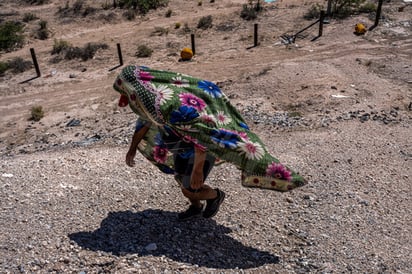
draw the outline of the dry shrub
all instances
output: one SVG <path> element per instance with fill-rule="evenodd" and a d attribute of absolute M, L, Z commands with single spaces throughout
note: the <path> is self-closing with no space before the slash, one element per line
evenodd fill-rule
<path fill-rule="evenodd" d="M 40 121 L 44 116 L 44 112 L 42 106 L 33 106 L 31 109 L 31 115 L 29 120 L 36 121 Z"/>
<path fill-rule="evenodd" d="M 145 45 L 139 45 L 135 54 L 135 56 L 141 58 L 150 57 L 152 55 L 153 51 L 152 49 Z"/>
<path fill-rule="evenodd" d="M 211 15 L 207 15 L 209 16 L 205 16 L 199 19 L 199 21 L 197 27 L 198 28 L 205 30 L 212 27 L 212 22 L 213 20 Z"/>

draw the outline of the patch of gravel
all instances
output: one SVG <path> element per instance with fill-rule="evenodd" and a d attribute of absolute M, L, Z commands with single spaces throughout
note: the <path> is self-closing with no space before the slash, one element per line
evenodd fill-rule
<path fill-rule="evenodd" d="M 402 121 L 392 124 L 360 122 L 354 118 L 314 129 L 279 131 L 275 129 L 267 131 L 256 128 L 275 156 L 299 171 L 311 181 L 308 186 L 286 193 L 240 187 L 240 171 L 228 164 L 216 167 L 210 175 L 209 183 L 224 190 L 228 196 L 216 218 L 181 222 L 176 221 L 176 214 L 188 206 L 172 177 L 162 174 L 141 156 L 137 156 L 138 167 L 133 169 L 124 165 L 124 156 L 127 149 L 126 140 L 116 145 L 120 137 L 114 133 L 112 142 L 102 141 L 83 146 L 64 146 L 34 153 L 2 156 L 0 167 L 2 232 L 0 236 L 0 267 L 4 273 L 59 272 L 94 273 L 98 272 L 185 273 L 305 273 L 309 272 L 406 273 L 411 269 L 412 229 L 411 225 L 412 207 L 410 185 L 412 152 L 408 138 L 411 129 L 409 122 Z M 127 125 L 118 132 L 130 132 Z"/>

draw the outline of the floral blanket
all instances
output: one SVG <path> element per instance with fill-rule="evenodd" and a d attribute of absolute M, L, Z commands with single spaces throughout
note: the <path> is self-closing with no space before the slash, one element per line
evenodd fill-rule
<path fill-rule="evenodd" d="M 114 89 L 120 93 L 122 106 L 129 105 L 134 112 L 139 115 L 141 120 L 147 120 L 152 122 L 152 126 L 143 142 L 139 147 L 139 151 L 162 170 L 169 173 L 173 172 L 173 164 L 172 155 L 162 144 L 159 134 L 165 131 L 174 133 L 184 140 L 222 160 L 233 164 L 242 170 L 242 185 L 247 186 L 286 191 L 306 184 L 306 180 L 288 167 L 280 163 L 278 159 L 269 154 L 259 137 L 250 130 L 246 122 L 217 85 L 212 82 L 195 78 L 184 74 L 168 71 L 156 70 L 141 66 L 130 65 L 124 68 L 115 81 Z"/>

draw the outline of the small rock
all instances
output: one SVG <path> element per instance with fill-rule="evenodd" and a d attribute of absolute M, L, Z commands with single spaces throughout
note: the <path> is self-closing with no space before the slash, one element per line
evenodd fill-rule
<path fill-rule="evenodd" d="M 294 203 L 293 199 L 290 198 L 288 197 L 287 196 L 286 201 L 289 203 Z"/>
<path fill-rule="evenodd" d="M 156 243 L 152 243 L 148 244 L 145 248 L 145 250 L 150 251 L 148 252 L 153 251 L 157 250 L 157 246 Z"/>

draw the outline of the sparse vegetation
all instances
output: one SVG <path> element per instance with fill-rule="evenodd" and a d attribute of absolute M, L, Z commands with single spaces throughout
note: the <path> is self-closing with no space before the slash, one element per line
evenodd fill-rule
<path fill-rule="evenodd" d="M 258 14 L 258 13 L 262 11 L 262 8 L 260 4 L 260 0 L 249 0 L 249 3 L 243 5 L 242 10 L 240 16 L 242 19 L 249 20 L 253 20 L 257 18 Z"/>
<path fill-rule="evenodd" d="M 135 10 L 130 9 L 128 10 L 123 13 L 123 17 L 130 21 L 134 20 L 136 16 L 136 14 Z"/>
<path fill-rule="evenodd" d="M 33 66 L 32 65 L 31 61 L 26 61 L 20 57 L 16 57 L 6 62 L 0 62 L 0 76 L 4 76 L 5 72 L 8 70 L 12 70 L 13 73 L 20 73 L 25 71 L 31 68 Z"/>
<path fill-rule="evenodd" d="M 38 19 L 38 18 L 35 14 L 31 13 L 25 13 L 22 20 L 27 23 L 28 22 Z"/>
<path fill-rule="evenodd" d="M 124 8 L 129 9 L 138 10 L 140 13 L 145 14 L 150 10 L 153 9 L 158 9 L 156 8 L 167 6 L 168 2 L 168 0 L 119 0 L 117 3 L 120 8 Z"/>
<path fill-rule="evenodd" d="M 36 121 L 36 122 L 41 120 L 44 116 L 44 112 L 42 106 L 33 106 L 31 109 L 31 115 L 29 120 Z"/>
<path fill-rule="evenodd" d="M 155 27 L 155 30 L 150 34 L 153 36 L 160 36 L 167 35 L 169 31 L 169 29 L 167 28 L 159 27 Z"/>
<path fill-rule="evenodd" d="M 191 31 L 190 27 L 189 27 L 188 23 L 185 23 L 183 29 L 182 28 L 183 33 L 190 33 Z"/>
<path fill-rule="evenodd" d="M 212 22 L 213 20 L 211 15 L 207 16 L 205 16 L 199 19 L 199 21 L 197 25 L 197 29 L 198 28 L 205 30 L 212 27 Z"/>
<path fill-rule="evenodd" d="M 84 61 L 86 61 L 93 58 L 98 49 L 107 49 L 109 45 L 102 43 L 88 43 L 82 48 L 74 47 L 70 47 L 67 51 L 65 57 L 65 59 L 71 60 L 74 59 L 81 59 Z"/>
<path fill-rule="evenodd" d="M 39 23 L 40 28 L 38 29 L 37 33 L 37 37 L 41 40 L 45 40 L 49 38 L 49 35 L 50 33 L 48 29 L 47 24 L 48 22 L 44 20 L 41 20 Z"/>
<path fill-rule="evenodd" d="M 345 18 L 359 11 L 361 4 L 365 2 L 365 0 L 332 0 L 332 2 L 331 11 L 334 17 L 339 18 Z"/>
<path fill-rule="evenodd" d="M 97 9 L 93 7 L 89 6 L 86 6 L 82 14 L 85 18 L 87 16 L 95 13 Z"/>
<path fill-rule="evenodd" d="M 7 62 L 1 62 L 0 60 L 0 76 L 4 76 L 5 72 L 9 69 L 9 66 Z"/>
<path fill-rule="evenodd" d="M 24 28 L 22 23 L 9 21 L 1 24 L 0 25 L 0 50 L 10 51 L 11 50 L 22 47 L 22 46 L 24 42 L 23 27 Z"/>
<path fill-rule="evenodd" d="M 11 69 L 12 69 L 13 73 L 20 73 L 25 71 L 31 68 L 32 66 L 32 62 L 30 61 L 25 61 L 23 58 L 19 57 L 15 57 L 8 62 L 8 68 Z"/>
<path fill-rule="evenodd" d="M 139 45 L 135 54 L 135 56 L 141 58 L 150 57 L 152 55 L 153 51 L 152 49 L 145 45 Z"/>
<path fill-rule="evenodd" d="M 49 0 L 25 0 L 25 2 L 33 5 L 41 5 L 45 4 L 49 2 Z"/>
<path fill-rule="evenodd" d="M 377 9 L 377 8 L 376 4 L 371 2 L 368 2 L 364 4 L 359 7 L 359 12 L 364 13 L 371 13 L 376 11 Z"/>
<path fill-rule="evenodd" d="M 109 45 L 102 43 L 87 43 L 83 48 L 71 46 L 67 41 L 61 40 L 55 40 L 52 52 L 52 54 L 59 54 L 60 58 L 58 57 L 54 59 L 55 63 L 62 59 L 71 60 L 76 59 L 80 59 L 86 61 L 93 58 L 96 52 L 100 49 L 107 49 Z"/>
<path fill-rule="evenodd" d="M 175 29 L 179 29 L 181 27 L 181 23 L 180 22 L 176 22 L 175 25 Z"/>
<path fill-rule="evenodd" d="M 320 14 L 323 9 L 324 11 L 324 6 L 319 4 L 320 3 L 316 3 L 315 5 L 314 3 L 304 15 L 303 17 L 308 20 L 317 19 L 320 17 Z"/>
<path fill-rule="evenodd" d="M 76 0 L 73 5 L 72 10 L 74 14 L 79 14 L 81 11 L 83 7 L 84 1 L 82 0 Z"/>
<path fill-rule="evenodd" d="M 53 48 L 51 54 L 59 54 L 64 51 L 69 49 L 71 46 L 72 45 L 68 42 L 64 40 L 59 40 L 55 39 L 54 42 Z"/>
<path fill-rule="evenodd" d="M 166 12 L 165 17 L 170 18 L 172 15 L 172 10 L 170 9 Z"/>
<path fill-rule="evenodd" d="M 76 0 L 71 7 L 69 1 L 67 1 L 64 7 L 59 7 L 58 12 L 57 12 L 61 17 L 76 16 L 81 16 L 85 17 L 96 12 L 96 8 L 86 5 L 84 5 L 84 0 Z"/>

